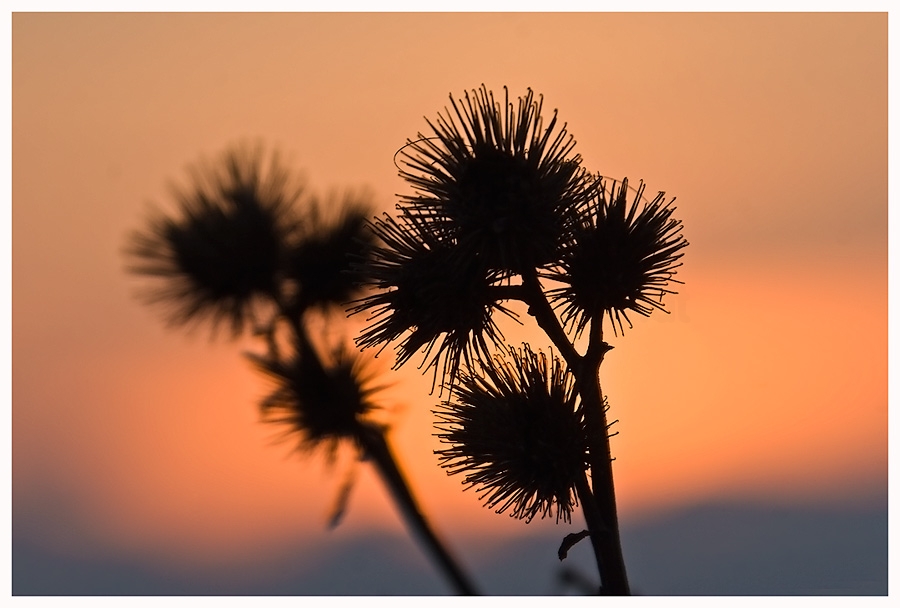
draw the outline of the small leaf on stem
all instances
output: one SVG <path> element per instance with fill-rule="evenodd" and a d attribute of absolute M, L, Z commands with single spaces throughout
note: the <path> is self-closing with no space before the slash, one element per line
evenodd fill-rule
<path fill-rule="evenodd" d="M 584 530 L 577 533 L 570 533 L 564 538 L 558 551 L 558 556 L 560 561 L 564 560 L 567 556 L 569 550 L 576 544 L 583 539 L 589 536 L 590 532 L 588 530 Z"/>

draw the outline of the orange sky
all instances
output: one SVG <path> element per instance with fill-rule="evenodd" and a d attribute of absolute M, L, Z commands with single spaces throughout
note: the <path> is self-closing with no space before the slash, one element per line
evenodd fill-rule
<path fill-rule="evenodd" d="M 289 446 L 269 446 L 273 430 L 257 423 L 255 404 L 266 388 L 239 356 L 253 343 L 229 344 L 164 330 L 158 316 L 133 299 L 134 280 L 124 274 L 121 248 L 128 231 L 140 227 L 150 203 L 166 205 L 168 180 L 183 180 L 185 165 L 241 139 L 259 139 L 282 150 L 315 190 L 369 186 L 385 210 L 405 188 L 392 162 L 394 152 L 455 96 L 482 84 L 517 97 L 530 85 L 567 124 L 587 168 L 675 195 L 688 241 L 680 294 L 668 300 L 672 315 L 638 319 L 609 355 L 601 375 L 620 434 L 612 440 L 621 518 L 713 496 L 758 500 L 852 500 L 887 493 L 887 16 L 883 14 L 502 14 L 85 15 L 13 14 L 13 186 L 13 486 L 16 514 L 25 513 L 31 536 L 61 551 L 130 551 L 209 563 L 300 535 L 321 543 L 328 510 L 349 463 L 328 477 L 322 461 L 289 458 Z M 521 534 L 526 524 L 490 512 L 436 466 L 427 379 L 412 368 L 397 374 L 395 447 L 435 523 L 446 535 Z M 353 534 L 372 526 L 398 528 L 396 515 L 372 472 L 362 464 L 347 519 L 337 533 Z M 544 347 L 537 333 L 508 335 Z"/>

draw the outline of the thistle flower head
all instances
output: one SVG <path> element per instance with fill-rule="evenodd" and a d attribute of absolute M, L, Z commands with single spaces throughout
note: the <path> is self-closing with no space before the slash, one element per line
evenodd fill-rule
<path fill-rule="evenodd" d="M 342 306 L 360 296 L 360 280 L 353 268 L 366 258 L 375 240 L 374 233 L 368 229 L 367 222 L 370 212 L 370 205 L 362 199 L 347 197 L 339 207 L 339 215 L 330 219 L 323 217 L 320 205 L 312 202 L 299 224 L 297 237 L 291 245 L 286 260 L 286 276 L 294 282 L 295 292 L 293 307 L 298 315 L 310 307 Z"/>
<path fill-rule="evenodd" d="M 452 113 L 439 114 L 436 123 L 428 122 L 435 135 L 411 141 L 398 153 L 404 166 L 399 174 L 417 190 L 417 195 L 401 197 L 404 209 L 425 219 L 429 230 L 481 256 L 488 268 L 508 273 L 521 273 L 554 261 L 563 236 L 577 209 L 586 199 L 591 181 L 580 165 L 580 156 L 570 154 L 575 143 L 564 125 L 554 134 L 558 119 L 555 112 L 545 129 L 542 122 L 542 98 L 535 99 L 531 90 L 520 100 L 516 112 L 504 87 L 504 105 L 495 102 L 493 94 L 484 85 L 458 102 L 451 97 Z"/>
<path fill-rule="evenodd" d="M 671 217 L 675 209 L 661 191 L 650 203 L 643 200 L 644 183 L 640 184 L 632 202 L 628 202 L 628 179 L 618 185 L 614 182 L 608 194 L 604 182 L 587 205 L 565 248 L 559 265 L 545 275 L 563 285 L 547 292 L 556 307 L 562 307 L 562 320 L 579 334 L 589 321 L 601 322 L 604 314 L 608 316 L 615 332 L 624 331 L 623 318 L 630 327 L 627 310 L 647 317 L 655 308 L 666 312 L 661 298 L 666 294 L 675 294 L 668 285 L 680 282 L 673 278 L 687 242 L 681 233 L 681 222 Z"/>
<path fill-rule="evenodd" d="M 471 362 L 488 352 L 488 343 L 500 340 L 499 330 L 492 319 L 493 309 L 512 314 L 494 300 L 491 287 L 496 274 L 484 268 L 479 258 L 466 256 L 452 243 L 440 240 L 422 227 L 421 221 L 414 216 L 407 216 L 398 221 L 386 215 L 372 222 L 371 227 L 382 243 L 372 250 L 366 273 L 368 282 L 378 290 L 357 302 L 352 312 L 370 311 L 369 320 L 374 322 L 357 337 L 357 343 L 364 348 L 379 345 L 384 348 L 388 343 L 404 337 L 399 345 L 395 368 L 402 365 L 423 348 L 437 374 L 438 361 L 442 360 L 444 378 L 455 376 L 461 362 Z"/>
<path fill-rule="evenodd" d="M 238 148 L 225 153 L 221 165 L 194 167 L 193 182 L 187 189 L 174 189 L 179 211 L 174 217 L 159 213 L 151 217 L 147 230 L 132 233 L 126 252 L 132 260 L 128 268 L 131 272 L 157 279 L 156 284 L 142 293 L 145 301 L 166 307 L 170 324 L 185 324 L 207 318 L 211 319 L 214 330 L 222 321 L 230 325 L 233 337 L 240 334 L 258 304 L 278 296 L 280 270 L 284 256 L 284 244 L 294 228 L 290 207 L 300 195 L 300 187 L 291 184 L 289 173 L 280 166 L 276 155 L 265 168 L 261 149 Z"/>
<path fill-rule="evenodd" d="M 311 349 L 303 349 L 286 360 L 270 357 L 250 356 L 257 368 L 275 382 L 276 388 L 261 404 L 264 421 L 285 426 L 284 437 L 298 437 L 297 449 L 308 451 L 324 446 L 328 454 L 333 457 L 341 441 L 348 440 L 360 445 L 359 438 L 366 424 L 365 416 L 377 408 L 371 396 L 380 389 L 371 385 L 372 375 L 368 375 L 359 357 L 340 349 L 334 353 L 330 364 L 324 364 Z"/>
<path fill-rule="evenodd" d="M 487 506 L 501 513 L 511 509 L 510 516 L 531 521 L 538 513 L 543 517 L 556 513 L 556 520 L 570 521 L 572 509 L 577 505 L 576 484 L 586 469 L 587 438 L 583 416 L 574 388 L 574 378 L 558 358 L 534 352 L 526 345 L 525 350 L 509 349 L 510 362 L 498 355 L 492 362 L 482 364 L 481 374 L 470 368 L 460 372 L 459 382 L 451 388 L 451 399 L 443 403 L 437 411 L 439 438 L 449 446 L 436 452 L 449 474 L 465 473 L 464 484 L 474 487 Z"/>

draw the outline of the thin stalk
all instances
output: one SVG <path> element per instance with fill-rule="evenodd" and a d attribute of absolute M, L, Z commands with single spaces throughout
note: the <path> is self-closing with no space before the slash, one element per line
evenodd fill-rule
<path fill-rule="evenodd" d="M 432 528 L 418 504 L 387 442 L 382 429 L 362 423 L 358 438 L 364 451 L 372 460 L 409 526 L 415 531 L 432 555 L 459 595 L 478 595 L 473 585 Z M 310 356 L 324 374 L 324 368 L 316 350 L 311 344 L 301 320 L 291 315 L 289 321 L 297 346 L 306 356 Z"/>
<path fill-rule="evenodd" d="M 388 487 L 395 501 L 400 507 L 408 523 L 417 533 L 440 567 L 453 584 L 459 595 L 478 595 L 474 586 L 432 528 L 419 507 L 392 452 L 382 431 L 373 427 L 368 427 L 361 437 L 367 454 L 372 457 L 374 463 L 383 480 Z"/>

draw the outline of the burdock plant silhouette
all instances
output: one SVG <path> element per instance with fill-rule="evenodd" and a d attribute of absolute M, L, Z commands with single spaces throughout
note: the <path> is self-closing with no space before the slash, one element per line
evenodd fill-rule
<path fill-rule="evenodd" d="M 379 242 L 374 248 L 366 282 L 376 291 L 359 299 L 352 311 L 369 315 L 370 324 L 357 340 L 362 347 L 379 347 L 400 340 L 395 366 L 403 365 L 424 348 L 424 366 L 441 372 L 441 393 L 449 395 L 436 409 L 438 436 L 447 446 L 436 453 L 449 474 L 465 473 L 464 483 L 475 487 L 487 506 L 529 522 L 538 514 L 568 521 L 579 504 L 589 530 L 564 537 L 559 550 L 560 560 L 574 543 L 588 536 L 593 546 L 604 594 L 630 594 L 621 548 L 613 480 L 608 409 L 599 381 L 600 366 L 611 347 L 603 337 L 605 319 L 617 334 L 631 326 L 628 311 L 646 316 L 662 306 L 687 243 L 663 193 L 647 203 L 642 183 L 631 198 L 627 180 L 611 182 L 584 169 L 564 125 L 557 130 L 556 111 L 545 128 L 541 117 L 542 99 L 529 90 L 514 109 L 505 90 L 502 106 L 484 85 L 458 100 L 450 97 L 452 108 L 428 123 L 433 133 L 409 141 L 398 153 L 400 174 L 412 187 L 415 194 L 401 197 L 397 220 L 387 215 L 369 223 Z M 504 302 L 521 301 L 559 354 L 505 347 L 492 313 L 511 313 Z M 588 342 L 580 353 L 574 343 L 587 329 Z"/>
<path fill-rule="evenodd" d="M 349 196 L 336 205 L 341 212 L 328 219 L 321 212 L 322 204 L 304 194 L 302 186 L 281 163 L 276 153 L 267 164 L 262 147 L 239 146 L 226 152 L 220 162 L 195 166 L 189 187 L 173 189 L 179 210 L 173 215 L 155 211 L 145 228 L 130 235 L 125 251 L 130 272 L 153 279 L 140 293 L 148 303 L 161 306 L 170 325 L 183 326 L 210 320 L 214 335 L 221 324 L 228 324 L 233 339 L 250 330 L 265 341 L 265 352 L 248 355 L 255 367 L 274 383 L 273 392 L 260 403 L 264 420 L 281 426 L 300 452 L 324 450 L 331 462 L 340 444 L 351 446 L 360 459 L 372 462 L 407 520 L 459 594 L 474 594 L 474 587 L 427 521 L 412 493 L 387 440 L 387 427 L 372 419 L 378 387 L 362 356 L 343 340 L 310 334 L 311 318 L 344 318 L 343 304 L 363 294 L 356 271 L 365 269 L 376 235 L 365 227 L 372 212 L 365 197 Z"/>

